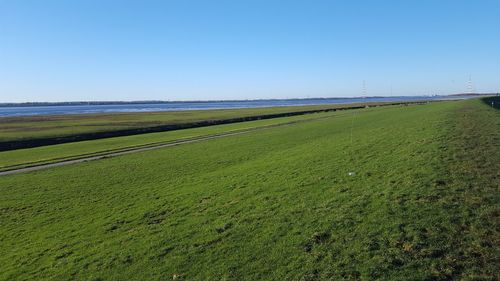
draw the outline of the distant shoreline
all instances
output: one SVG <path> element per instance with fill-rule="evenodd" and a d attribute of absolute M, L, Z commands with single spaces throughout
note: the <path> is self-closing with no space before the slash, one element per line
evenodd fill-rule
<path fill-rule="evenodd" d="M 189 103 L 211 103 L 244 102 L 273 101 L 289 101 L 312 100 L 325 100 L 358 99 L 381 98 L 390 98 L 433 97 L 449 97 L 480 96 L 497 95 L 500 93 L 481 93 L 479 94 L 465 93 L 460 94 L 442 95 L 427 95 L 405 96 L 376 96 L 354 97 L 335 97 L 313 98 L 296 98 L 274 99 L 258 99 L 236 100 L 192 100 L 194 101 L 186 100 L 169 101 L 155 100 L 131 101 L 82 101 L 60 102 L 33 102 L 11 103 L 8 102 L 0 103 L 0 107 L 30 107 L 53 106 L 70 106 L 93 105 L 124 105 L 157 104 L 166 104 Z"/>

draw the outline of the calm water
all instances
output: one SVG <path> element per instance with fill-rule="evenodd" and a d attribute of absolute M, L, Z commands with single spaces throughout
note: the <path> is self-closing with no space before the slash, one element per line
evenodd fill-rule
<path fill-rule="evenodd" d="M 269 100 L 243 101 L 228 101 L 206 102 L 179 102 L 156 104 L 130 104 L 108 105 L 71 105 L 49 106 L 11 107 L 0 107 L 0 117 L 30 116 L 43 115 L 87 114 L 94 113 L 134 112 L 173 111 L 196 110 L 223 109 L 250 108 L 284 106 L 315 105 L 328 104 L 341 104 L 361 102 L 382 102 L 403 101 L 426 100 L 437 100 L 450 99 L 445 96 L 414 96 L 410 97 L 381 97 L 359 98 L 342 98 L 320 99 Z"/>

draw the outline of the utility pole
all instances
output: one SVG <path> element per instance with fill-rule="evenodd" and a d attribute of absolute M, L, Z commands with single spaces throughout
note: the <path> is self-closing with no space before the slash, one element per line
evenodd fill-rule
<path fill-rule="evenodd" d="M 474 89 L 471 77 L 471 75 L 469 75 L 468 86 L 468 92 L 469 94 L 473 94 L 474 93 Z"/>

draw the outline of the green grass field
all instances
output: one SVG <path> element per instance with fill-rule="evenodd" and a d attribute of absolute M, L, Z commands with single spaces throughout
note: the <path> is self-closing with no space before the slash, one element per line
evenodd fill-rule
<path fill-rule="evenodd" d="M 325 113 L 318 113 L 296 116 L 244 122 L 231 124 L 219 125 L 165 132 L 153 133 L 101 139 L 97 140 L 85 141 L 54 145 L 0 152 L 0 171 L 30 165 L 55 162 L 64 159 L 70 159 L 79 158 L 85 156 L 101 154 L 113 151 L 117 151 L 163 143 L 231 132 L 235 132 L 245 130 L 257 128 L 262 128 L 296 122 L 301 122 L 348 114 L 345 112 L 327 112 Z M 363 109 L 366 110 L 374 110 L 372 109 Z"/>
<path fill-rule="evenodd" d="M 0 118 L 0 142 L 18 140 L 22 140 L 38 138 L 46 138 L 77 135 L 88 133 L 114 131 L 128 129 L 149 127 L 197 122 L 207 120 L 217 120 L 228 119 L 238 117 L 244 117 L 301 111 L 318 110 L 351 106 L 353 104 L 339 104 L 337 105 L 323 105 L 301 106 L 258 108 L 215 110 L 179 111 L 171 112 L 153 112 L 131 113 L 95 114 L 71 115 L 39 116 L 15 117 L 8 117 Z"/>
<path fill-rule="evenodd" d="M 245 134 L 130 155 L 27 173 L 0 177 L 0 280 L 348 280 L 498 280 L 500 248 L 499 222 L 500 150 L 500 111 L 477 100 L 432 103 L 425 105 L 389 107 L 331 113 L 331 117 L 260 130 Z M 11 152 L 9 161 L 27 162 L 72 150 L 73 155 L 90 151 L 93 143 L 100 149 L 107 146 L 94 140 L 79 151 L 78 143 L 47 147 L 48 152 L 25 153 L 21 150 Z M 162 133 L 154 137 L 160 139 L 187 137 L 180 130 L 177 137 Z M 145 140 L 126 137 L 127 145 L 141 143 Z M 218 132 L 239 128 L 229 127 L 211 127 Z M 277 119 L 269 122 L 285 122 Z"/>

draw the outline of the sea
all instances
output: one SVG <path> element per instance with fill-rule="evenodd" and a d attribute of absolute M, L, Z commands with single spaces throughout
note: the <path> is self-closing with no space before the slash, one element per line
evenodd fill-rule
<path fill-rule="evenodd" d="M 258 108 L 267 107 L 315 105 L 378 102 L 389 102 L 412 101 L 422 100 L 426 101 L 437 100 L 459 99 L 468 98 L 465 96 L 458 97 L 442 96 L 392 96 L 390 97 L 371 97 L 349 98 L 322 98 L 298 99 L 249 100 L 231 101 L 190 101 L 182 102 L 142 103 L 131 103 L 109 104 L 98 105 L 94 104 L 35 106 L 0 106 L 0 117 L 36 116 L 45 115 L 89 114 L 107 113 L 146 112 L 169 111 L 203 110 L 220 109 Z"/>

